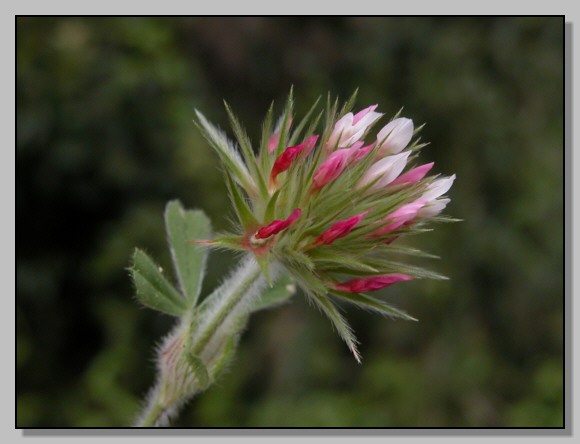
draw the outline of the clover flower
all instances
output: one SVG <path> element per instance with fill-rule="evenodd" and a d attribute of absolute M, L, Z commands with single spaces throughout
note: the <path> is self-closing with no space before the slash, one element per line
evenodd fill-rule
<path fill-rule="evenodd" d="M 233 231 L 201 242 L 205 245 L 247 252 L 255 258 L 268 280 L 273 266 L 280 267 L 298 283 L 306 295 L 328 316 L 359 362 L 356 339 L 335 304 L 335 300 L 343 300 L 385 315 L 413 319 L 408 314 L 367 293 L 414 278 L 444 278 L 439 275 L 396 260 L 401 254 L 420 255 L 420 251 L 395 244 L 398 238 L 422 232 L 427 222 L 447 219 L 438 215 L 450 201 L 442 196 L 450 189 L 455 177 L 426 176 L 435 164 L 415 165 L 422 145 L 419 139 L 411 140 L 417 132 L 411 119 L 397 116 L 381 127 L 374 139 L 368 136 L 383 114 L 376 112 L 376 103 L 354 114 L 347 103 L 339 113 L 336 102 L 314 117 L 317 103 L 294 128 L 293 100 L 290 96 L 276 127 L 272 129 L 272 107 L 267 115 L 260 143 L 256 150 L 238 121 L 228 109 L 237 144 L 232 142 L 197 111 L 198 125 L 222 161 L 232 203 L 238 222 Z"/>
<path fill-rule="evenodd" d="M 266 117 L 259 145 L 254 147 L 237 119 L 226 105 L 237 143 L 232 142 L 197 111 L 197 124 L 220 157 L 233 209 L 237 220 L 231 232 L 212 235 L 210 219 L 200 210 L 185 210 L 179 201 L 168 202 L 165 212 L 165 226 L 176 280 L 174 284 L 145 252 L 136 248 L 130 269 L 138 300 L 145 306 L 178 318 L 178 322 L 157 348 L 157 379 L 135 424 L 139 426 L 165 426 L 188 400 L 213 384 L 230 361 L 247 320 L 253 312 L 280 304 L 293 296 L 297 283 L 308 298 L 326 314 L 359 363 L 361 359 L 353 332 L 335 304 L 339 300 L 388 316 L 414 320 L 409 315 L 370 293 L 417 278 L 444 278 L 439 275 L 398 260 L 402 255 L 429 256 L 418 250 L 400 245 L 399 238 L 424 232 L 428 222 L 453 220 L 439 215 L 450 201 L 446 196 L 456 177 L 428 176 L 435 163 L 418 164 L 419 152 L 424 145 L 413 139 L 417 132 L 411 119 L 397 115 L 373 136 L 374 127 L 383 116 L 376 103 L 355 113 L 351 112 L 354 95 L 339 112 L 337 102 L 327 104 L 325 111 L 316 113 L 317 102 L 301 120 L 295 120 L 291 94 L 276 125 L 272 125 L 272 106 Z M 223 248 L 241 252 L 243 257 L 219 285 L 200 302 L 200 295 L 207 256 L 207 247 Z"/>

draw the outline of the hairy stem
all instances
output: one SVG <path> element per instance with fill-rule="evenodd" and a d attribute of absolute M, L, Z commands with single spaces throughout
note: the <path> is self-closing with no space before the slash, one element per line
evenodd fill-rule
<path fill-rule="evenodd" d="M 167 425 L 170 418 L 176 415 L 179 408 L 195 394 L 205 389 L 211 384 L 227 358 L 227 343 L 239 333 L 251 308 L 264 289 L 264 280 L 261 276 L 261 269 L 252 257 L 246 257 L 229 277 L 198 307 L 193 307 L 191 311 L 183 316 L 175 329 L 165 340 L 158 353 L 158 372 L 157 383 L 150 393 L 145 407 L 135 425 L 139 427 L 161 427 Z"/>

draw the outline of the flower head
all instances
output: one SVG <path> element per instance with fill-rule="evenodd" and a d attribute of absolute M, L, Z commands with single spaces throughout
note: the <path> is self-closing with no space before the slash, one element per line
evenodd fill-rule
<path fill-rule="evenodd" d="M 266 124 L 257 156 L 246 137 L 239 137 L 239 149 L 230 142 L 198 112 L 199 125 L 222 160 L 234 209 L 239 222 L 235 232 L 219 236 L 212 241 L 213 246 L 245 251 L 256 256 L 266 273 L 270 262 L 281 265 L 330 319 L 356 356 L 356 341 L 333 302 L 333 297 L 388 315 L 412 319 L 409 315 L 365 293 L 414 278 L 439 278 L 437 274 L 409 265 L 397 265 L 392 255 L 405 250 L 395 244 L 397 239 L 422 232 L 424 226 L 435 219 L 445 219 L 440 214 L 450 200 L 443 195 L 452 187 L 455 176 L 436 179 L 427 175 L 433 167 L 433 163 L 413 165 L 422 145 L 412 139 L 415 132 L 412 120 L 405 117 L 396 118 L 382 127 L 375 139 L 364 142 L 369 129 L 384 115 L 376 111 L 378 105 L 369 106 L 357 112 L 328 110 L 327 128 L 318 128 L 317 135 L 312 134 L 316 127 L 304 120 L 293 129 L 290 117 L 294 114 L 290 97 L 279 121 L 287 123 L 272 130 Z"/>

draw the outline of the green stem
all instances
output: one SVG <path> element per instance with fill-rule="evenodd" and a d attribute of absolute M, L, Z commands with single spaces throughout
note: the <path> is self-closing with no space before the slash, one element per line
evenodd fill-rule
<path fill-rule="evenodd" d="M 179 355 L 178 359 L 173 359 L 174 365 L 187 365 L 186 353 L 201 359 L 209 374 L 209 384 L 212 383 L 223 354 L 223 345 L 227 339 L 235 335 L 240 327 L 238 320 L 247 315 L 251 308 L 251 301 L 260 290 L 255 285 L 261 275 L 261 269 L 255 260 L 247 258 L 235 271 L 204 303 L 204 307 L 195 307 L 183 316 L 170 338 L 183 338 L 183 346 L 177 351 Z M 183 400 L 202 390 L 198 374 L 194 380 L 194 385 L 172 380 L 176 376 L 185 374 L 176 368 L 171 371 L 159 372 L 157 383 L 153 390 L 145 407 L 136 424 L 137 427 L 160 427 L 168 420 L 168 413 L 173 413 Z M 161 349 L 158 359 L 167 359 L 167 349 Z M 198 316 L 197 322 L 193 326 L 190 320 Z M 176 392 L 169 389 L 179 387 Z"/>
<path fill-rule="evenodd" d="M 243 300 L 248 291 L 260 276 L 261 270 L 256 262 L 253 260 L 248 262 L 235 274 L 242 273 L 242 278 L 237 281 L 235 287 L 225 290 L 230 293 L 226 297 L 222 298 L 218 309 L 214 311 L 209 322 L 205 322 L 205 328 L 199 335 L 193 347 L 193 353 L 198 356 L 202 355 L 206 347 L 231 313 L 233 313 Z M 224 285 L 229 283 L 227 281 Z"/>
<path fill-rule="evenodd" d="M 140 420 L 136 423 L 135 427 L 156 427 L 160 425 L 162 415 L 167 407 L 164 407 L 159 401 L 159 396 L 160 390 L 155 389 L 155 394 L 149 402 L 145 411 L 142 415 Z"/>

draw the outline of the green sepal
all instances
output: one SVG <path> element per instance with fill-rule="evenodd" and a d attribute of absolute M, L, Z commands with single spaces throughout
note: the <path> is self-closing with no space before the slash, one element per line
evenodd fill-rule
<path fill-rule="evenodd" d="M 368 264 L 380 270 L 382 274 L 393 273 L 403 273 L 419 279 L 424 278 L 438 280 L 448 280 L 448 277 L 426 269 L 419 267 L 398 262 L 388 260 L 376 257 L 372 257 L 367 260 Z"/>
<path fill-rule="evenodd" d="M 253 194 L 257 192 L 255 183 L 241 157 L 228 140 L 225 135 L 210 123 L 207 120 L 197 109 L 196 112 L 199 122 L 194 121 L 206 139 L 218 154 L 225 167 L 235 176 L 237 181 L 245 188 L 248 193 Z"/>
<path fill-rule="evenodd" d="M 253 229 L 259 226 L 259 224 L 249 206 L 246 200 L 242 195 L 238 187 L 227 170 L 226 169 L 225 173 L 228 190 L 237 216 L 242 226 L 246 229 Z"/>
<path fill-rule="evenodd" d="M 271 156 L 268 149 L 268 144 L 273 132 L 272 126 L 273 112 L 274 103 L 272 102 L 269 108 L 264 121 L 262 128 L 262 134 L 260 146 L 260 163 L 262 171 L 269 171 L 272 161 Z"/>
<path fill-rule="evenodd" d="M 145 306 L 164 313 L 176 316 L 182 316 L 187 309 L 187 304 L 185 300 L 163 275 L 160 268 L 142 250 L 136 249 L 133 255 L 130 271 L 135 287 L 138 300 Z"/>
<path fill-rule="evenodd" d="M 316 267 L 320 269 L 327 269 L 331 270 L 336 268 L 338 266 L 350 268 L 356 270 L 365 271 L 372 274 L 376 274 L 380 272 L 375 268 L 367 264 L 362 261 L 344 254 L 338 254 L 329 249 L 329 251 L 324 251 L 320 248 L 312 251 L 311 256 L 312 260 L 316 263 Z"/>
<path fill-rule="evenodd" d="M 211 385 L 212 381 L 207 368 L 205 364 L 202 359 L 192 353 L 186 353 L 185 358 L 190 368 L 197 380 L 200 390 L 204 390 Z"/>
<path fill-rule="evenodd" d="M 210 246 L 215 247 L 219 247 L 236 250 L 237 251 L 247 251 L 247 248 L 243 246 L 242 242 L 243 238 L 242 236 L 235 236 L 220 236 L 212 240 Z"/>
<path fill-rule="evenodd" d="M 300 122 L 293 131 L 288 143 L 290 147 L 295 145 L 303 130 L 306 125 L 311 119 L 312 114 L 318 105 L 320 101 L 320 96 L 318 98 Z M 315 123 L 310 125 L 310 128 L 315 127 L 318 122 L 318 119 L 315 119 L 313 123 Z M 307 135 L 313 130 L 311 128 L 304 134 Z M 320 113 L 319 119 L 321 115 Z"/>
<path fill-rule="evenodd" d="M 357 344 L 358 342 L 355 337 L 350 326 L 344 318 L 338 311 L 336 307 L 327 296 L 321 296 L 314 294 L 309 294 L 311 298 L 326 315 L 330 320 L 343 340 L 345 341 L 358 363 L 361 363 L 361 358 L 357 348 Z"/>
<path fill-rule="evenodd" d="M 347 113 L 352 111 L 358 95 L 358 87 L 357 87 L 349 98 L 344 104 L 340 112 L 339 111 L 339 116 L 342 116 Z"/>
<path fill-rule="evenodd" d="M 291 87 L 287 100 L 283 115 L 283 119 L 282 124 L 280 131 L 280 136 L 278 142 L 275 152 L 275 158 L 281 155 L 287 146 L 288 133 L 291 125 L 290 120 L 292 113 L 294 105 L 293 94 L 293 87 Z"/>
<path fill-rule="evenodd" d="M 224 100 L 224 104 L 230 120 L 230 122 L 236 136 L 238 142 L 241 148 L 242 154 L 246 164 L 251 174 L 257 181 L 260 192 L 263 197 L 267 196 L 268 192 L 265 180 L 262 174 L 262 170 L 260 169 L 249 138 L 247 134 L 227 103 Z"/>
<path fill-rule="evenodd" d="M 279 196 L 281 192 L 281 189 L 278 189 L 270 198 L 266 207 L 263 220 L 267 221 L 274 220 L 276 215 L 276 204 Z"/>
<path fill-rule="evenodd" d="M 191 244 L 192 240 L 208 239 L 211 235 L 211 227 L 209 218 L 200 210 L 185 210 L 177 199 L 166 204 L 164 217 L 169 246 L 179 286 L 183 295 L 189 302 L 190 306 L 194 306 L 200 294 L 207 257 L 207 249 L 202 246 Z"/>
<path fill-rule="evenodd" d="M 395 317 L 402 318 L 406 320 L 418 321 L 417 319 L 398 309 L 378 299 L 363 293 L 348 293 L 335 290 L 332 293 L 341 299 L 345 300 L 358 306 L 390 317 Z"/>
<path fill-rule="evenodd" d="M 220 357 L 219 358 L 211 370 L 211 376 L 213 380 L 217 379 L 221 373 L 227 365 L 231 360 L 235 352 L 238 340 L 236 335 L 228 337 L 223 347 L 219 353 Z"/>

